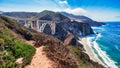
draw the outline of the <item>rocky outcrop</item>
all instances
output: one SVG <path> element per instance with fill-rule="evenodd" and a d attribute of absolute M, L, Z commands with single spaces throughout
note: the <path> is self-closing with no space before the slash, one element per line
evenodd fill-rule
<path fill-rule="evenodd" d="M 56 29 L 51 29 L 51 26 L 52 25 L 48 24 L 43 28 L 44 29 L 43 32 L 45 33 L 53 36 L 56 37 L 62 41 L 65 41 L 66 38 L 68 38 L 68 36 L 72 34 L 74 36 L 70 39 L 75 38 L 76 38 L 77 41 L 77 37 L 81 37 L 89 35 L 94 33 L 89 24 L 85 23 L 81 23 L 76 21 L 72 21 L 72 22 L 63 23 L 65 22 L 57 23 L 55 23 L 55 28 Z M 52 32 L 54 30 L 55 30 L 55 32 L 53 35 Z"/>
<path fill-rule="evenodd" d="M 78 41 L 77 43 L 78 37 L 88 36 L 87 35 L 93 34 L 93 30 L 91 28 L 89 24 L 85 23 L 81 23 L 76 21 L 71 21 L 73 22 L 63 23 L 65 22 L 58 23 L 54 23 L 55 28 L 53 29 L 51 28 L 51 24 L 47 24 L 43 27 L 45 28 L 42 28 L 44 34 L 45 33 L 49 35 L 51 35 L 59 39 L 65 43 L 65 44 L 70 45 L 74 45 L 82 47 L 82 46 Z M 52 32 L 55 31 L 54 33 Z"/>
<path fill-rule="evenodd" d="M 64 23 L 59 23 L 60 26 L 67 31 L 68 31 L 74 35 L 81 37 L 82 36 L 86 36 L 92 34 L 93 34 L 93 30 L 91 29 L 90 25 L 86 23 L 82 23 L 75 21 L 70 21 L 72 22 Z"/>

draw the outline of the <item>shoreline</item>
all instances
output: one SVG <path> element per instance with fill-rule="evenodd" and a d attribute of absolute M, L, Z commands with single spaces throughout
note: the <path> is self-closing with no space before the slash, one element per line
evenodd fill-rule
<path fill-rule="evenodd" d="M 101 60 L 95 55 L 93 50 L 89 44 L 88 43 L 88 38 L 85 37 L 78 41 L 79 42 L 83 45 L 83 46 L 85 50 L 84 52 L 91 58 L 89 59 L 100 64 L 104 66 L 105 66 L 105 64 L 101 62 Z"/>
<path fill-rule="evenodd" d="M 119 68 L 115 65 L 116 62 L 115 61 L 111 60 L 111 58 L 109 58 L 109 56 L 105 52 L 101 50 L 101 48 L 99 46 L 95 41 L 96 38 L 98 38 L 102 36 L 100 34 L 95 37 L 93 35 L 89 37 L 82 37 L 81 40 L 78 40 L 78 42 L 80 42 L 83 46 L 84 47 L 85 51 L 84 51 L 90 57 L 90 60 L 94 61 L 94 62 L 97 62 L 99 64 L 103 65 L 105 68 Z M 93 48 L 95 48 L 97 51 L 98 52 L 98 55 L 95 53 Z M 100 59 L 98 56 L 100 56 L 102 59 Z M 94 38 L 95 38 L 95 39 Z"/>

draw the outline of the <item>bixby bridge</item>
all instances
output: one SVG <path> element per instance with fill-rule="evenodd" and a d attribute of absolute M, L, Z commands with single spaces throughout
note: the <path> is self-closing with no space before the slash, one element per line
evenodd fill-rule
<path fill-rule="evenodd" d="M 33 29 L 38 31 L 39 32 L 43 32 L 45 27 L 47 26 L 45 25 L 49 25 L 51 30 L 51 34 L 55 34 L 56 23 L 60 23 L 60 21 L 52 21 L 44 20 L 40 20 L 36 18 L 22 18 L 12 17 L 8 17 L 12 19 L 13 19 L 19 23 L 24 25 L 25 27 Z"/>

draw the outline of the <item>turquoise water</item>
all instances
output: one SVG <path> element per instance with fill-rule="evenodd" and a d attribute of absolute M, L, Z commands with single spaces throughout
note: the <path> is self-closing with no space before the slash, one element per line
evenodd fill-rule
<path fill-rule="evenodd" d="M 102 56 L 99 56 L 98 54 L 99 59 L 100 59 L 104 62 L 105 62 L 106 65 L 109 65 L 110 68 L 115 68 L 119 67 L 117 68 L 120 68 L 120 22 L 107 22 L 107 25 L 99 27 L 95 27 L 93 28 L 95 32 L 99 32 L 99 34 L 97 35 L 99 35 L 95 40 L 95 41 L 100 48 L 102 50 L 103 54 L 101 52 Z M 94 49 L 94 50 L 96 53 L 97 54 L 99 53 Z M 111 65 L 115 65 L 115 66 L 114 66 Z M 97 45 L 93 45 L 95 46 Z M 94 48 L 96 47 L 92 47 Z M 118 67 L 116 67 L 114 67 L 116 66 Z M 103 56 L 105 57 L 102 57 Z"/>

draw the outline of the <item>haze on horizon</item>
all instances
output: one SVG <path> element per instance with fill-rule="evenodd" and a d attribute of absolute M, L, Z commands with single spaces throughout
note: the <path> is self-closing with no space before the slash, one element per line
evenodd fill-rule
<path fill-rule="evenodd" d="M 21 12 L 19 11 L 32 12 L 40 12 L 44 10 L 50 10 L 58 12 L 64 12 L 62 11 L 70 13 L 77 15 L 84 15 L 89 17 L 93 19 L 93 20 L 100 21 L 120 21 L 120 1 L 118 0 L 90 0 L 92 1 L 88 0 L 0 0 L 0 11 L 10 12 L 12 11 Z"/>

